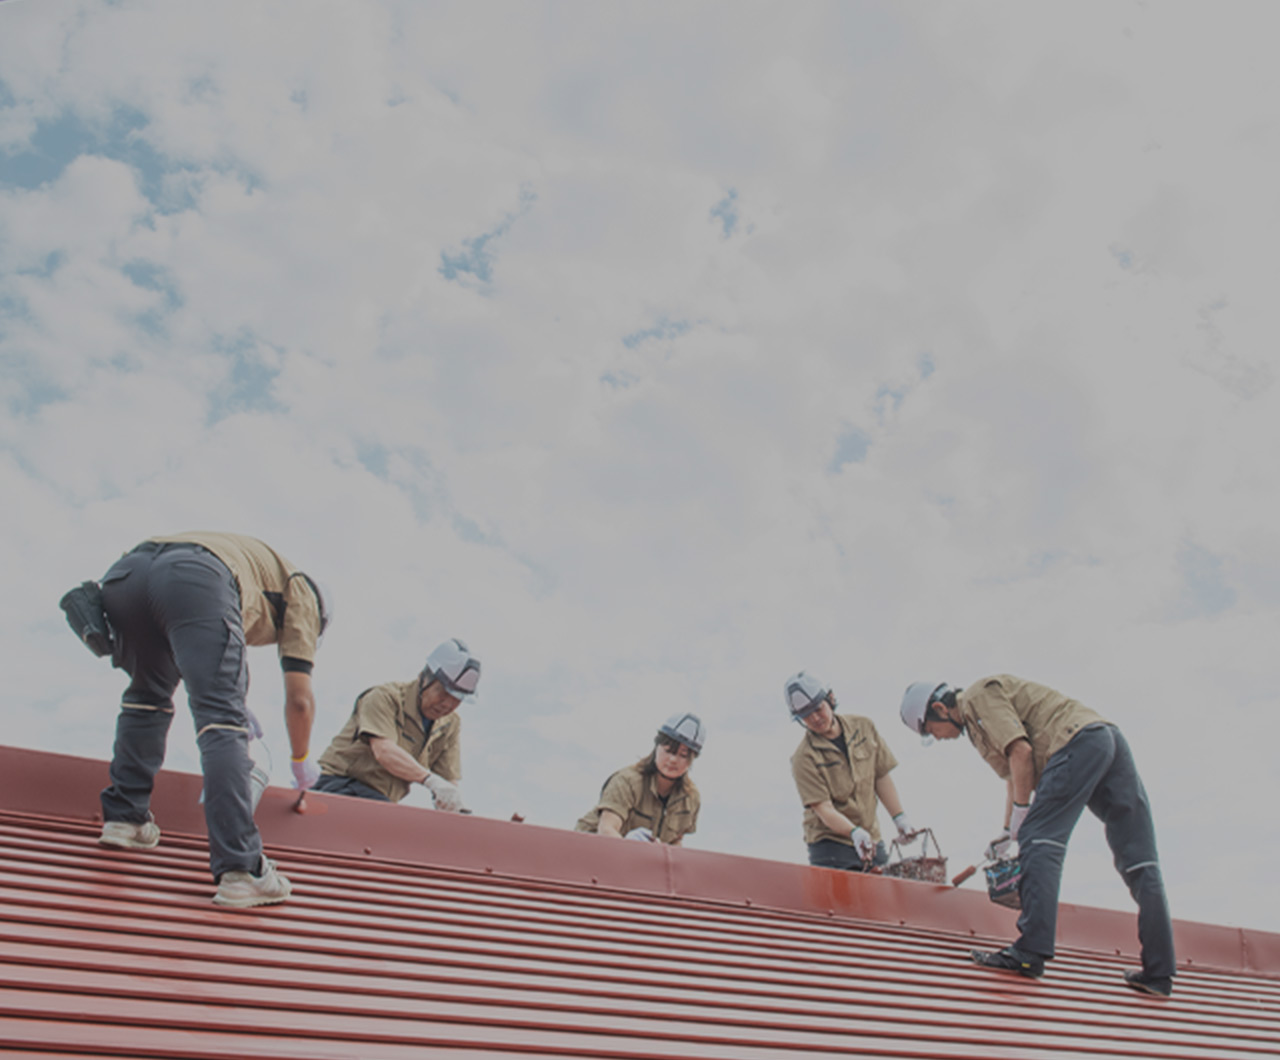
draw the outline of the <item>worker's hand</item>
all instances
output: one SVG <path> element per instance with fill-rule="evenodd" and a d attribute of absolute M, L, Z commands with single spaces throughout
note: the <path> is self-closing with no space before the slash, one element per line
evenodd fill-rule
<path fill-rule="evenodd" d="M 250 740 L 256 739 L 261 740 L 264 736 L 264 731 L 260 722 L 252 710 L 246 708 L 246 712 L 248 724 L 249 736 Z"/>
<path fill-rule="evenodd" d="M 298 760 L 292 760 L 291 764 L 294 780 L 293 785 L 295 789 L 311 789 L 318 780 L 320 775 L 319 766 L 308 757 Z"/>
<path fill-rule="evenodd" d="M 445 812 L 459 812 L 462 808 L 462 799 L 460 790 L 457 785 L 433 773 L 428 773 L 421 783 L 431 792 L 435 808 Z"/>
<path fill-rule="evenodd" d="M 986 859 L 990 861 L 1002 860 L 1007 858 L 1014 843 L 1007 828 L 988 845 L 985 854 Z"/>
<path fill-rule="evenodd" d="M 850 834 L 856 852 L 865 865 L 869 865 L 874 857 L 875 849 L 875 844 L 870 834 L 865 828 L 855 827 Z"/>
<path fill-rule="evenodd" d="M 649 828 L 640 827 L 632 830 L 626 834 L 625 839 L 644 841 L 652 843 L 657 841 Z"/>
<path fill-rule="evenodd" d="M 904 810 L 892 818 L 893 822 L 897 828 L 900 839 L 904 840 L 915 834 L 915 830 L 912 826 Z"/>
<path fill-rule="evenodd" d="M 1016 841 L 1019 837 L 1020 829 L 1030 809 L 1030 805 L 1021 805 L 1013 802 L 1011 811 L 1008 830 L 1011 839 Z"/>

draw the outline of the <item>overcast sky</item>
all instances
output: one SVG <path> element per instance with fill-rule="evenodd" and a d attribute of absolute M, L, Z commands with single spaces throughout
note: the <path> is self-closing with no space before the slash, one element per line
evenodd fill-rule
<path fill-rule="evenodd" d="M 781 683 L 803 667 L 833 686 L 843 711 L 870 716 L 902 762 L 894 777 L 912 818 L 933 827 L 955 870 L 977 857 L 1002 823 L 1003 786 L 966 742 L 923 748 L 896 718 L 906 684 L 1013 672 L 1073 694 L 1125 729 L 1151 794 L 1174 916 L 1278 930 L 1280 503 L 1277 235 L 1280 231 L 1280 9 L 1273 3 L 320 3 L 10 2 L 0 4 L 0 521 L 7 744 L 107 758 L 124 677 L 75 644 L 56 601 L 147 536 L 203 527 L 258 535 L 331 588 L 337 613 L 316 665 L 318 754 L 368 685 L 411 678 L 438 640 L 463 636 L 484 661 L 481 701 L 463 708 L 465 796 L 478 813 L 571 828 L 611 771 L 645 754 L 663 717 L 690 708 L 706 720 L 710 739 L 693 771 L 705 804 L 693 847 L 804 862 L 789 756 L 802 734 L 786 717 Z M 1068 857 L 1064 901 L 1130 909 L 1095 820 L 1085 816 Z M 266 723 L 279 784 L 289 776 L 275 652 L 255 650 L 250 703 Z M 189 715 L 174 725 L 168 765 L 198 770 Z"/>

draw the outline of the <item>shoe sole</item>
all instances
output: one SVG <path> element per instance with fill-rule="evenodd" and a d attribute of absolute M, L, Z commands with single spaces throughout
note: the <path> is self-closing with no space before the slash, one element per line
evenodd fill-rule
<path fill-rule="evenodd" d="M 1043 977 L 1044 973 L 1043 969 L 1036 971 L 1029 971 L 1018 968 L 1013 968 L 990 964 L 985 962 L 977 956 L 975 952 L 971 951 L 970 958 L 975 965 L 984 969 L 1018 976 L 1024 978 L 1035 980 Z"/>
<path fill-rule="evenodd" d="M 1171 991 L 1167 993 L 1152 988 L 1147 984 L 1129 980 L 1125 980 L 1126 985 L 1135 991 L 1144 995 L 1161 999 L 1166 1000 L 1171 997 Z"/>
<path fill-rule="evenodd" d="M 212 900 L 214 904 L 224 908 L 240 909 L 257 907 L 257 906 L 282 903 L 290 898 L 292 894 L 292 887 L 290 883 L 282 893 L 275 895 L 253 895 L 238 899 L 224 897 L 216 893 Z"/>
<path fill-rule="evenodd" d="M 159 837 L 153 842 L 149 843 L 140 842 L 135 840 L 121 840 L 105 837 L 99 837 L 98 842 L 102 846 L 119 849 L 130 849 L 145 850 L 154 849 L 159 843 Z"/>
<path fill-rule="evenodd" d="M 286 895 L 267 897 L 258 897 L 242 900 L 225 899 L 215 895 L 212 900 L 214 904 L 223 908 L 238 909 L 253 908 L 259 906 L 284 903 L 291 895 Z"/>

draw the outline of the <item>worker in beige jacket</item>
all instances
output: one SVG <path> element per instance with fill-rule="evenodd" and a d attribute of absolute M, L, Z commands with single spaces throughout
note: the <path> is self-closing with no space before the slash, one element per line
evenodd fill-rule
<path fill-rule="evenodd" d="M 870 719 L 861 716 L 836 713 L 836 699 L 830 688 L 811 674 L 801 671 L 784 683 L 784 695 L 791 717 L 807 730 L 791 759 L 792 774 L 804 809 L 804 835 L 811 865 L 860 872 L 886 863 L 888 855 L 878 824 L 878 809 L 882 803 L 892 817 L 901 839 L 915 835 L 890 774 L 898 762 Z"/>
<path fill-rule="evenodd" d="M 460 741 L 461 720 L 454 712 L 477 693 L 481 663 L 462 640 L 453 638 L 438 645 L 429 655 L 421 672 L 411 681 L 379 685 L 358 695 L 349 719 L 319 759 L 321 775 L 315 786 L 316 791 L 394 802 L 404 799 L 414 783 L 430 791 L 436 809 L 452 812 L 462 811 Z"/>
<path fill-rule="evenodd" d="M 1006 785 L 1004 829 L 988 850 L 991 857 L 1004 856 L 1015 842 L 1021 866 L 1019 936 L 1015 943 L 996 951 L 972 950 L 972 960 L 985 967 L 1038 979 L 1054 954 L 1059 887 L 1068 840 L 1086 807 L 1102 821 L 1115 864 L 1137 904 L 1143 968 L 1126 970 L 1124 980 L 1134 990 L 1161 997 L 1170 996 L 1176 961 L 1171 920 L 1160 867 L 1150 805 L 1127 741 L 1119 729 L 1087 706 L 1051 688 L 1008 674 L 985 677 L 959 692 L 944 682 L 917 682 L 908 687 L 899 706 L 903 723 L 927 740 L 953 740 L 964 734 Z"/>
<path fill-rule="evenodd" d="M 658 728 L 653 751 L 643 759 L 612 774 L 603 786 L 594 808 L 577 822 L 575 830 L 679 846 L 685 836 L 694 832 L 700 807 L 700 793 L 688 774 L 705 741 L 705 729 L 700 719 L 692 713 L 682 712 L 672 716 Z"/>
<path fill-rule="evenodd" d="M 285 901 L 292 888 L 263 855 L 260 835 L 254 822 L 248 744 L 253 723 L 245 702 L 248 684 L 246 646 L 277 644 L 283 676 L 285 721 L 292 752 L 295 783 L 305 788 L 316 776 L 309 748 L 315 705 L 311 676 L 317 645 L 328 620 L 327 604 L 316 583 L 266 543 L 243 535 L 215 532 L 192 532 L 148 539 L 118 560 L 101 579 L 101 606 L 111 628 L 113 663 L 132 678 L 122 698 L 108 788 L 102 792 L 103 827 L 99 842 L 116 848 L 149 849 L 160 841 L 160 831 L 149 810 L 153 780 L 162 765 L 178 682 L 186 683 L 202 764 L 211 871 L 219 886 L 213 901 L 232 908 Z"/>

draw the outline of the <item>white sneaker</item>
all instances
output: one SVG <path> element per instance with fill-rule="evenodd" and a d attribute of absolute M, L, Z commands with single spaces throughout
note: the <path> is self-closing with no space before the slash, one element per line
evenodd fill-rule
<path fill-rule="evenodd" d="M 264 857 L 262 861 L 262 872 L 258 876 L 241 870 L 222 873 L 213 902 L 224 907 L 245 908 L 285 901 L 291 893 L 291 884 L 287 877 L 277 873 L 273 862 Z"/>
<path fill-rule="evenodd" d="M 105 846 L 128 849 L 150 849 L 155 847 L 160 840 L 161 832 L 150 816 L 147 821 L 140 823 L 121 821 L 110 821 L 104 822 L 98 842 Z"/>

